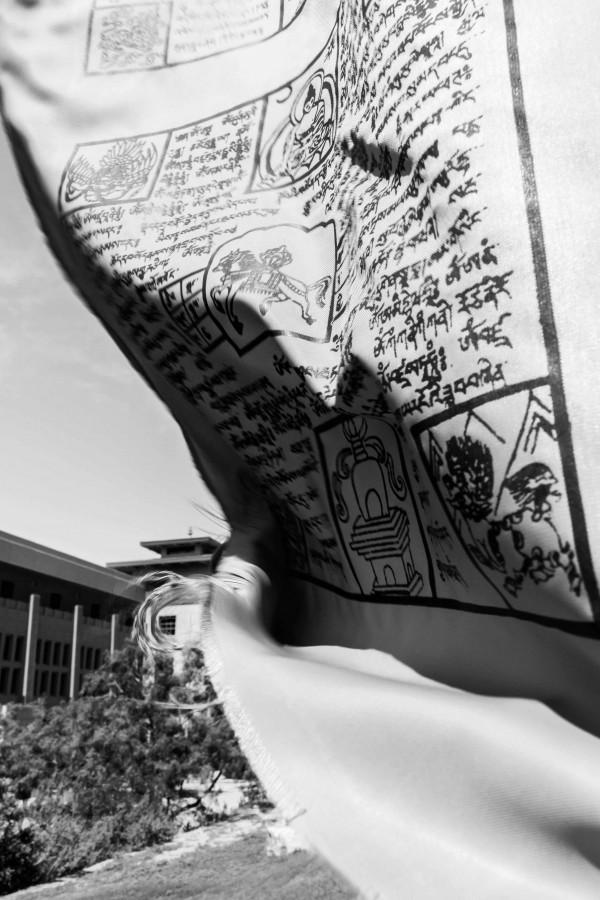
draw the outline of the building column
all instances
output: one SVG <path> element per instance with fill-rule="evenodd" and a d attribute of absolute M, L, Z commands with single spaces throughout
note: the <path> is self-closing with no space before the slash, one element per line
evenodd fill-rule
<path fill-rule="evenodd" d="M 74 608 L 70 675 L 69 698 L 71 700 L 75 699 L 79 694 L 80 660 L 81 640 L 83 621 L 83 606 L 78 604 Z"/>
<path fill-rule="evenodd" d="M 22 693 L 24 702 L 26 703 L 32 700 L 34 695 L 34 681 L 36 666 L 36 653 L 39 625 L 39 620 L 40 594 L 30 594 L 29 609 L 26 642 Z"/>
<path fill-rule="evenodd" d="M 115 653 L 118 648 L 117 645 L 118 636 L 119 620 L 119 613 L 113 613 L 111 616 L 110 641 L 110 656 L 112 657 Z"/>

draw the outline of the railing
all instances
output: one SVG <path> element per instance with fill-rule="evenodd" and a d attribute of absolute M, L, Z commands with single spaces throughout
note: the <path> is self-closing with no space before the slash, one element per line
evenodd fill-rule
<path fill-rule="evenodd" d="M 40 606 L 39 611 L 41 615 L 57 618 L 70 620 L 74 615 L 70 612 L 57 609 L 53 609 L 48 607 Z"/>
<path fill-rule="evenodd" d="M 10 598 L 0 597 L 0 606 L 7 608 L 16 609 L 27 612 L 29 607 L 29 603 L 27 602 L 20 601 Z"/>
<path fill-rule="evenodd" d="M 87 626 L 98 628 L 104 630 L 110 629 L 110 621 L 106 621 L 106 620 L 87 617 L 83 616 L 83 624 Z"/>
<path fill-rule="evenodd" d="M 74 611 L 67 611 L 40 605 L 39 610 L 40 616 L 71 621 L 73 620 Z M 15 609 L 27 615 L 29 611 L 29 603 L 11 598 L 8 598 L 0 596 L 0 608 L 11 609 Z M 110 620 L 95 618 L 84 616 L 82 620 L 84 625 L 101 630 L 110 630 L 111 624 Z M 129 632 L 130 628 L 120 625 L 118 627 L 121 632 Z"/>

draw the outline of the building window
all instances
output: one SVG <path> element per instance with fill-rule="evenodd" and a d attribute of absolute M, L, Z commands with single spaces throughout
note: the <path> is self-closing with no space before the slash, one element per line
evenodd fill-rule
<path fill-rule="evenodd" d="M 36 664 L 39 664 L 41 660 L 41 657 L 42 643 L 41 639 L 38 639 L 36 645 Z"/>
<path fill-rule="evenodd" d="M 98 669 L 100 667 L 101 661 L 101 651 L 99 648 L 95 650 L 94 657 L 94 669 Z"/>
<path fill-rule="evenodd" d="M 86 651 L 85 662 L 85 667 L 88 671 L 92 668 L 93 648 L 88 647 Z"/>
<path fill-rule="evenodd" d="M 50 593 L 49 603 L 50 609 L 57 610 L 61 608 L 62 595 L 57 592 Z"/>
<path fill-rule="evenodd" d="M 15 647 L 14 659 L 18 662 L 22 662 L 23 660 L 24 636 L 18 636 L 16 640 Z"/>
<path fill-rule="evenodd" d="M 55 642 L 54 644 L 52 656 L 52 666 L 60 666 L 61 646 L 59 642 Z"/>
<path fill-rule="evenodd" d="M 21 686 L 21 681 L 22 671 L 19 667 L 12 670 L 11 685 L 11 694 L 16 695 L 20 692 Z"/>
<path fill-rule="evenodd" d="M 68 674 L 64 672 L 60 676 L 60 696 L 64 698 L 68 697 Z"/>
<path fill-rule="evenodd" d="M 43 651 L 43 665 L 49 665 L 50 663 L 52 643 L 50 640 L 44 642 Z"/>
<path fill-rule="evenodd" d="M 0 580 L 0 597 L 10 599 L 14 597 L 14 593 L 15 587 L 14 582 L 7 580 Z"/>
<path fill-rule="evenodd" d="M 174 636 L 176 632 L 176 616 L 160 616 L 158 620 L 159 624 L 159 627 L 163 634 L 167 635 Z"/>
<path fill-rule="evenodd" d="M 0 694 L 6 694 L 8 687 L 8 682 L 10 670 L 9 668 L 2 668 L 0 671 Z"/>
<path fill-rule="evenodd" d="M 70 663 L 70 658 L 71 644 L 64 644 L 63 648 L 62 659 L 62 667 L 68 667 Z"/>
<path fill-rule="evenodd" d="M 50 694 L 55 697 L 57 693 L 57 686 L 58 672 L 52 672 L 50 680 Z"/>
<path fill-rule="evenodd" d="M 42 671 L 40 677 L 39 694 L 45 694 L 48 689 L 48 675 L 49 675 L 48 671 Z"/>
<path fill-rule="evenodd" d="M 100 604 L 96 603 L 91 605 L 90 616 L 95 619 L 99 619 L 101 616 L 101 608 Z"/>
<path fill-rule="evenodd" d="M 9 660 L 12 658 L 13 636 L 11 635 L 6 635 L 4 643 L 3 656 L 3 660 Z"/>

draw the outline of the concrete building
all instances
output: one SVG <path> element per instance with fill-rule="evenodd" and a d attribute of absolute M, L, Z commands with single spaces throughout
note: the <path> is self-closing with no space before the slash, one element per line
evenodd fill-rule
<path fill-rule="evenodd" d="M 140 542 L 140 546 L 157 554 L 155 558 L 109 563 L 111 568 L 136 578 L 153 573 L 166 571 L 193 578 L 206 578 L 213 569 L 213 561 L 222 544 L 210 536 L 191 537 Z M 196 643 L 198 636 L 198 609 L 192 606 L 172 604 L 163 611 L 158 620 L 162 631 L 183 645 Z M 176 669 L 180 667 L 182 662 L 181 655 L 176 653 L 175 658 Z"/>
<path fill-rule="evenodd" d="M 4 532 L 0 532 L 0 703 L 45 697 L 50 704 L 76 696 L 85 673 L 98 668 L 105 652 L 120 648 L 129 635 L 134 607 L 143 599 L 143 591 L 120 573 Z"/>

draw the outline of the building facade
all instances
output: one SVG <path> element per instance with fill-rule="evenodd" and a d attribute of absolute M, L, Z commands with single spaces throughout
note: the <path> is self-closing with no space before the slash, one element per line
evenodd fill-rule
<path fill-rule="evenodd" d="M 100 666 L 105 652 L 120 648 L 129 636 L 135 607 L 143 598 L 143 591 L 123 574 L 4 532 L 0 532 L 0 704 L 43 697 L 52 704 L 78 695 L 84 675 Z"/>
<path fill-rule="evenodd" d="M 208 536 L 140 542 L 140 546 L 157 554 L 154 558 L 108 563 L 111 568 L 133 577 L 138 578 L 160 572 L 170 572 L 190 578 L 202 579 L 208 577 L 213 570 L 215 559 L 222 545 L 215 539 Z M 173 604 L 164 609 L 158 620 L 163 633 L 171 637 L 183 647 L 197 643 L 199 623 L 198 608 L 190 605 Z M 182 661 L 181 653 L 174 653 L 176 669 L 180 668 Z M 151 590 L 151 581 L 148 581 L 147 590 Z"/>

